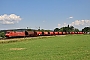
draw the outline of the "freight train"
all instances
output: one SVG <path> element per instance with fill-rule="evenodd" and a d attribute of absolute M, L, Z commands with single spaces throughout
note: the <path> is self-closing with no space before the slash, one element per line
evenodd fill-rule
<path fill-rule="evenodd" d="M 49 36 L 56 35 L 60 35 L 73 34 L 84 34 L 84 32 L 52 32 L 54 31 L 47 32 L 35 31 L 7 31 L 5 35 L 6 38 L 17 37 L 31 37 L 44 36 Z"/>

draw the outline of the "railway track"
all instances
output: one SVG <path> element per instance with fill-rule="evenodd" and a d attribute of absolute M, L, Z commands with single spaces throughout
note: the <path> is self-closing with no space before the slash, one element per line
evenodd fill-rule
<path fill-rule="evenodd" d="M 36 37 L 31 37 L 19 38 L 0 38 L 0 44 L 3 43 L 7 43 L 20 41 L 31 40 L 36 39 L 40 39 L 44 38 L 55 37 L 53 36 L 40 36 Z"/>

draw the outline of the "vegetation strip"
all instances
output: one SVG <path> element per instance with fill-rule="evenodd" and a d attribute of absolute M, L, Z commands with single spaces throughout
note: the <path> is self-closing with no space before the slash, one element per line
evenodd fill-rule
<path fill-rule="evenodd" d="M 37 37 L 33 37 L 21 38 L 10 39 L 0 40 L 0 44 L 5 43 L 17 42 L 22 41 L 28 40 L 39 39 L 46 38 L 55 37 L 53 36 L 41 36 Z"/>

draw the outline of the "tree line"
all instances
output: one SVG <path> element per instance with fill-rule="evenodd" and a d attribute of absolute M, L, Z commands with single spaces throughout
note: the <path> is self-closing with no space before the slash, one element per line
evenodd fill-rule
<path fill-rule="evenodd" d="M 81 32 L 79 31 L 84 32 L 90 32 L 90 27 L 84 27 L 84 29 L 80 30 L 76 28 L 72 27 L 74 26 L 69 26 L 69 24 L 67 27 L 55 28 L 54 31 L 59 32 L 59 31 L 62 32 Z"/>

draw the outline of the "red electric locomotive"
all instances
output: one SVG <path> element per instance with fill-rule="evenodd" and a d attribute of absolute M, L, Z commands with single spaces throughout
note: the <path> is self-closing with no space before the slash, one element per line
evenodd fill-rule
<path fill-rule="evenodd" d="M 9 38 L 12 37 L 24 37 L 25 36 L 25 32 L 19 32 L 15 31 L 17 32 L 11 31 L 7 31 L 5 35 L 5 36 Z"/>

